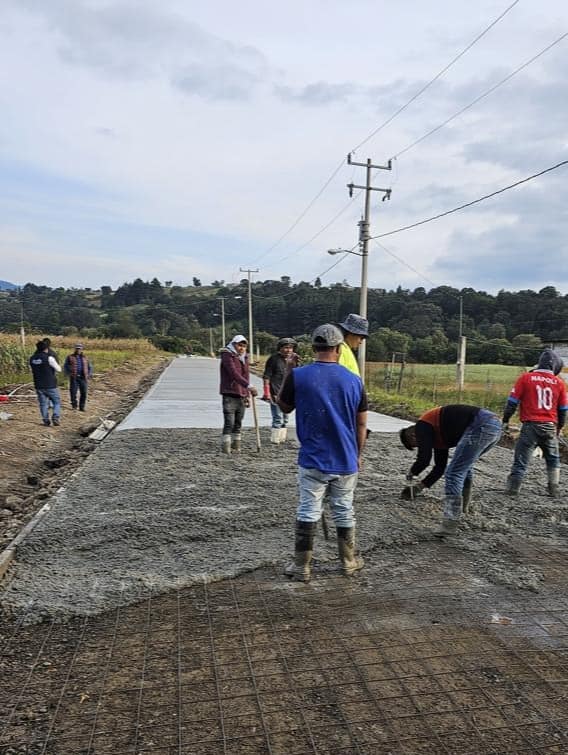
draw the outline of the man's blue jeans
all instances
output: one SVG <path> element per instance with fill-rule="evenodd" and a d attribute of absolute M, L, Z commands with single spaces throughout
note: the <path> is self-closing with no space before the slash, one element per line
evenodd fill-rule
<path fill-rule="evenodd" d="M 559 444 L 555 423 L 523 422 L 520 434 L 515 446 L 513 463 L 510 476 L 519 480 L 524 477 L 533 452 L 537 447 L 541 447 L 548 470 L 560 467 Z"/>
<path fill-rule="evenodd" d="M 355 523 L 355 519 L 352 505 L 358 474 L 338 475 L 324 473 L 316 469 L 307 469 L 299 466 L 298 478 L 299 492 L 299 503 L 297 509 L 297 520 L 307 522 L 317 522 L 322 516 L 322 505 L 325 494 L 328 493 L 328 499 L 333 520 L 336 527 L 353 528 Z"/>
<path fill-rule="evenodd" d="M 87 398 L 87 379 L 82 375 L 78 375 L 76 376 L 70 376 L 69 383 L 70 397 L 72 408 L 77 409 L 77 392 L 79 392 L 79 409 L 84 411 Z"/>
<path fill-rule="evenodd" d="M 36 389 L 36 392 L 39 404 L 40 412 L 43 420 L 46 425 L 50 423 L 49 409 L 51 404 L 53 408 L 52 413 L 53 419 L 59 419 L 61 411 L 61 401 L 58 388 L 45 388 L 43 389 Z"/>
<path fill-rule="evenodd" d="M 502 423 L 496 415 L 486 410 L 480 410 L 473 422 L 466 430 L 457 445 L 452 459 L 445 473 L 445 496 L 457 496 L 461 497 L 465 480 L 472 478 L 474 462 L 498 443 L 502 432 Z"/>
<path fill-rule="evenodd" d="M 279 406 L 275 402 L 271 402 L 270 407 L 272 418 L 272 428 L 276 429 L 279 428 L 283 428 L 287 426 L 289 419 L 289 415 L 283 413 Z"/>

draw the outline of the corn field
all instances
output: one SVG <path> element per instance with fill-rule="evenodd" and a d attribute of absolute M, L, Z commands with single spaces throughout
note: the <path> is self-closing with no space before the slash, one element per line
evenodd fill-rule
<path fill-rule="evenodd" d="M 62 366 L 65 356 L 73 351 L 75 344 L 79 341 L 84 344 L 85 352 L 94 365 L 97 372 L 103 372 L 121 365 L 133 358 L 141 357 L 145 354 L 156 353 L 156 348 L 148 341 L 141 339 L 80 339 L 76 337 L 52 337 L 51 348 L 57 353 L 59 361 Z M 22 346 L 20 336 L 0 333 L 0 388 L 10 385 L 31 382 L 31 373 L 29 367 L 29 359 L 35 350 L 35 345 L 40 336 L 32 335 L 27 337 L 25 346 Z"/>

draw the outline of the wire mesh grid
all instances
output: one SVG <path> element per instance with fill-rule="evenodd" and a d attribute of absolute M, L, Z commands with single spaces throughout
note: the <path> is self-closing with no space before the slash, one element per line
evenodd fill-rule
<path fill-rule="evenodd" d="M 568 753 L 568 596 L 558 583 L 550 593 L 528 594 L 493 586 L 480 587 L 464 577 L 467 558 L 451 551 L 435 571 L 426 572 L 423 551 L 397 555 L 379 569 L 370 564 L 367 575 L 348 581 L 328 569 L 309 586 L 285 582 L 272 570 L 263 570 L 232 580 L 189 588 L 163 596 L 152 595 L 137 605 L 121 606 L 109 614 L 62 624 L 49 623 L 34 627 L 6 624 L 2 660 L 4 683 L 0 691 L 0 754 L 93 755 L 144 753 L 187 755 L 325 754 L 480 755 L 500 753 Z M 557 551 L 547 567 L 559 576 L 566 561 Z M 491 623 L 497 606 L 505 622 Z"/>

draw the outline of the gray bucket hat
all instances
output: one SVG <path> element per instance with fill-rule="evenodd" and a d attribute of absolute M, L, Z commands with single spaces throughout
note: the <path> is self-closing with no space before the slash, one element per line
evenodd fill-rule
<path fill-rule="evenodd" d="M 342 333 L 336 326 L 329 324 L 324 324 L 318 327 L 313 331 L 312 338 L 312 345 L 326 345 L 331 347 L 340 345 L 344 340 Z"/>
<path fill-rule="evenodd" d="M 367 338 L 369 333 L 369 325 L 368 320 L 361 316 L 353 313 L 349 313 L 343 322 L 339 323 L 340 327 L 347 332 Z"/>

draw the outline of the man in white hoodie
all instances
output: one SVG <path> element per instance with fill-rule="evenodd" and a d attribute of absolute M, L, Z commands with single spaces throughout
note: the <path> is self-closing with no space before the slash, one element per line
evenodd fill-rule
<path fill-rule="evenodd" d="M 241 427 L 249 395 L 257 396 L 257 390 L 250 384 L 249 375 L 249 362 L 247 354 L 247 339 L 241 335 L 236 335 L 226 347 L 221 349 L 220 382 L 220 393 L 222 397 L 224 422 L 222 438 L 222 453 L 240 452 L 241 446 Z"/>

